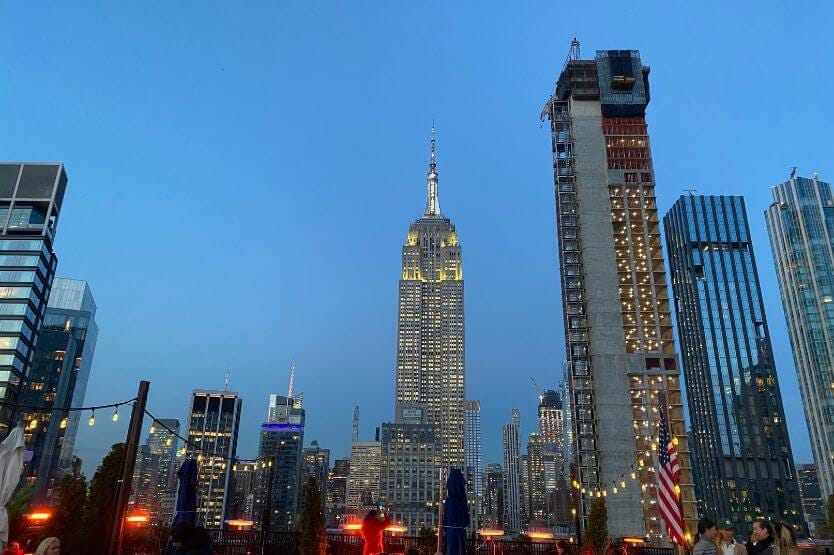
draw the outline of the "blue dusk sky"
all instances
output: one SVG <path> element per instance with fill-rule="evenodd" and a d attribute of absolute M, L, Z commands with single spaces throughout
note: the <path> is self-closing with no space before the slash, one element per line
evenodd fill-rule
<path fill-rule="evenodd" d="M 549 131 L 538 119 L 575 36 L 587 58 L 597 49 L 638 49 L 651 71 L 652 100 L 648 112 L 661 216 L 684 190 L 745 195 L 796 461 L 812 460 L 763 214 L 773 185 L 785 180 L 795 165 L 801 175 L 834 179 L 834 75 L 833 5 L 825 2 L 721 2 L 714 5 L 659 2 L 352 2 L 3 2 L 0 41 L 0 160 L 64 162 L 70 180 L 58 232 L 59 275 L 88 280 L 98 305 L 99 339 L 86 396 L 87 405 L 132 398 L 140 377 L 151 381 L 149 409 L 158 416 L 185 419 L 192 388 L 222 388 L 227 367 L 231 366 L 231 388 L 244 396 L 238 456 L 254 458 L 270 392 L 286 393 L 291 359 L 297 360 L 296 384 L 307 411 L 306 443 L 316 439 L 340 458 L 349 455 L 353 406 L 361 405 L 361 436 L 370 439 L 376 426 L 393 418 L 397 295 L 402 245 L 409 225 L 423 211 L 431 121 L 437 120 L 441 209 L 457 224 L 465 264 L 468 397 L 481 400 L 484 463 L 501 460 L 501 427 L 519 407 L 524 435 L 534 430 L 537 395 L 530 376 L 543 388 L 556 387 L 564 357 Z M 115 424 L 102 414 L 94 428 L 83 426 L 76 443 L 88 477 L 111 444 L 124 439 L 127 417 Z"/>

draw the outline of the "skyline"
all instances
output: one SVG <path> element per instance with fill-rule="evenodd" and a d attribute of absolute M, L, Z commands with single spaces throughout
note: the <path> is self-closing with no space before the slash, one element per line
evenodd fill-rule
<path fill-rule="evenodd" d="M 3 159 L 64 161 L 70 182 L 56 245 L 59 276 L 88 280 L 99 305 L 101 332 L 85 405 L 131 398 L 139 378 L 151 379 L 150 410 L 159 417 L 184 418 L 192 388 L 221 389 L 228 364 L 232 366 L 230 389 L 243 396 L 240 458 L 253 456 L 268 394 L 285 392 L 291 358 L 298 360 L 297 390 L 305 392 L 309 440 L 317 439 L 340 459 L 349 453 L 352 407 L 362 405 L 361 439 L 371 439 L 374 427 L 393 418 L 397 281 L 404 222 L 418 216 L 423 206 L 427 140 L 432 116 L 438 116 L 438 166 L 443 179 L 443 208 L 456 222 L 467 261 L 467 398 L 482 400 L 484 464 L 500 461 L 500 430 L 511 407 L 521 407 L 523 439 L 535 429 L 537 396 L 528 374 L 546 389 L 555 386 L 564 360 L 547 128 L 537 118 L 576 34 L 587 53 L 604 48 L 638 48 L 651 68 L 654 98 L 648 115 L 661 216 L 684 190 L 745 195 L 797 464 L 812 460 L 763 216 L 772 186 L 785 180 L 794 164 L 806 178 L 816 169 L 830 183 L 834 169 L 824 138 L 832 136 L 834 113 L 823 97 L 831 76 L 818 73 L 834 48 L 820 36 L 803 36 L 799 45 L 790 30 L 771 25 L 767 44 L 750 37 L 779 17 L 811 28 L 820 15 L 774 10 L 766 14 L 732 6 L 724 13 L 750 16 L 745 27 L 695 13 L 688 23 L 710 22 L 700 37 L 683 37 L 693 56 L 668 51 L 682 24 L 648 12 L 622 16 L 648 20 L 648 34 L 637 39 L 607 21 L 582 22 L 561 33 L 546 33 L 547 10 L 520 7 L 483 17 L 484 30 L 473 27 L 457 35 L 443 16 L 431 28 L 407 26 L 422 10 L 392 7 L 390 27 L 374 9 L 301 10 L 299 29 L 285 24 L 274 37 L 267 23 L 246 19 L 255 29 L 250 37 L 225 36 L 211 7 L 194 14 L 193 27 L 185 30 L 126 7 L 106 9 L 86 23 L 64 6 L 37 27 L 45 42 L 27 40 L 21 24 L 0 40 L 15 78 L 0 93 L 0 114 L 9 131 L 0 138 Z M 77 443 L 88 477 L 110 444 L 123 439 L 125 424 L 103 422 L 91 431 L 83 425 Z M 310 43 L 301 59 L 275 60 L 267 76 L 257 71 L 259 47 L 275 55 L 268 40 Z M 817 85 L 802 90 L 802 102 L 781 103 L 769 85 L 781 75 L 772 68 L 793 70 L 782 78 Z M 159 44 L 117 37 L 132 16 Z M 247 220 L 247 242 L 221 228 L 229 214 Z M 336 114 L 322 107 L 334 96 L 333 71 L 338 93 L 353 109 Z M 303 81 L 297 90 L 285 89 L 281 73 L 289 68 Z M 33 19 L 44 15 L 36 6 L 2 12 Z M 367 51 L 368 43 L 387 39 L 394 52 Z M 110 60 L 133 56 L 142 62 L 123 70 Z M 326 37 L 347 16 L 348 36 Z M 508 39 L 502 26 L 516 31 L 530 25 L 533 32 Z M 691 87 L 691 75 L 703 75 L 709 87 Z M 370 19 L 370 39 L 358 32 L 362 18 Z M 466 8 L 437 6 L 452 19 Z M 493 64 L 467 65 L 485 55 L 495 56 Z M 247 285 L 250 276 L 267 276 L 261 287 Z M 776 151 L 771 144 L 777 136 L 791 138 Z M 242 25 L 241 14 L 231 14 L 230 28 Z M 519 377 L 514 383 L 497 383 L 509 372 Z M 395 45 L 394 36 L 406 31 L 410 40 Z M 172 7 L 172 21 L 190 10 Z M 236 196 L 245 181 L 249 202 Z M 334 278 L 334 271 L 368 269 Z M 764 61 L 751 60 L 744 43 Z M 172 73 L 178 63 L 194 72 Z M 349 254 L 344 239 L 359 242 Z M 739 55 L 726 56 L 727 40 Z M 507 264 L 495 265 L 496 251 Z"/>

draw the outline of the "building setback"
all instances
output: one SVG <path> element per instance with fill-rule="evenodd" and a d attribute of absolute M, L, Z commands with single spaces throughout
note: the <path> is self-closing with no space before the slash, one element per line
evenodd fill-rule
<path fill-rule="evenodd" d="M 202 390 L 194 390 L 192 394 L 186 450 L 186 456 L 200 460 L 198 467 L 197 509 L 197 524 L 209 528 L 220 528 L 227 517 L 231 490 L 232 463 L 235 459 L 242 400 L 237 393 L 226 391 Z"/>
<path fill-rule="evenodd" d="M 657 506 L 656 451 L 652 451 L 659 424 L 653 413 L 659 398 L 666 400 L 670 432 L 677 443 L 682 508 L 690 533 L 695 526 L 696 510 L 685 428 L 679 377 L 655 196 L 655 182 L 645 114 L 649 99 L 649 68 L 642 65 L 639 52 L 630 50 L 599 50 L 591 60 L 582 58 L 577 40 L 542 115 L 551 121 L 553 163 L 565 337 L 574 437 L 573 458 L 580 489 L 579 511 L 583 524 L 587 520 L 593 495 L 607 491 L 608 529 L 611 537 L 648 536 L 653 543 L 666 544 L 668 536 Z M 621 476 L 628 476 L 634 464 L 637 483 L 611 494 Z M 649 453 L 648 464 L 637 466 L 639 453 Z"/>
<path fill-rule="evenodd" d="M 28 376 L 57 265 L 57 259 L 53 246 L 60 212 L 67 183 L 67 177 L 62 163 L 0 163 L 0 400 L 6 404 L 0 407 L 0 433 L 5 437 L 11 424 L 22 418 L 11 405 L 19 402 Z M 65 416 L 57 413 L 59 421 Z"/>
<path fill-rule="evenodd" d="M 723 515 L 737 523 L 739 535 L 746 536 L 751 532 L 752 521 L 758 514 L 778 515 L 781 520 L 799 524 L 801 520 L 799 492 L 778 380 L 743 198 L 736 196 L 706 196 L 682 195 L 663 219 L 669 255 L 675 308 L 694 444 L 690 444 L 697 475 L 704 478 L 695 484 L 703 515 Z"/>
<path fill-rule="evenodd" d="M 427 422 L 437 428 L 441 451 L 441 463 L 444 468 L 465 468 L 465 414 L 464 285 L 462 271 L 461 249 L 455 227 L 441 212 L 438 197 L 438 179 L 435 156 L 435 141 L 433 135 L 427 184 L 428 191 L 425 211 L 409 228 L 407 240 L 402 250 L 402 268 L 399 289 L 396 392 L 396 403 L 424 405 L 427 409 Z"/>
<path fill-rule="evenodd" d="M 75 442 L 81 413 L 65 411 L 72 406 L 82 406 L 97 340 L 98 328 L 95 320 L 96 305 L 88 284 L 84 281 L 56 277 L 54 281 L 27 382 L 23 387 L 22 404 L 45 408 L 38 411 L 25 411 L 22 419 L 25 423 L 24 436 L 27 446 L 32 452 L 32 460 L 26 463 L 23 474 L 25 482 L 33 487 L 33 497 L 37 500 L 52 497 L 62 476 L 71 472 Z"/>
<path fill-rule="evenodd" d="M 520 413 L 518 409 L 512 409 L 512 423 L 503 425 L 503 456 L 504 460 L 503 469 L 503 528 L 510 532 L 517 532 L 522 530 L 521 495 L 521 459 L 519 435 L 520 423 Z"/>
<path fill-rule="evenodd" d="M 796 370 L 820 485 L 824 499 L 834 492 L 834 378 L 834 201 L 830 184 L 819 180 L 815 175 L 811 180 L 793 175 L 788 181 L 772 188 L 773 202 L 765 213 Z"/>

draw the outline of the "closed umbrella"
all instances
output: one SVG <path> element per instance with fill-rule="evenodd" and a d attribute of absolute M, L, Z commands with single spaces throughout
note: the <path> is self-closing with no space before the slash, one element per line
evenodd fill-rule
<path fill-rule="evenodd" d="M 0 541 L 4 546 L 9 540 L 9 521 L 6 506 L 14 493 L 20 480 L 23 464 L 25 444 L 23 438 L 23 431 L 21 427 L 15 427 L 4 441 L 0 445 Z"/>
<path fill-rule="evenodd" d="M 198 476 L 197 461 L 193 459 L 189 458 L 184 460 L 177 473 L 178 479 L 178 485 L 177 498 L 175 512 L 171 525 L 172 529 L 181 524 L 188 524 L 195 525 L 196 521 L 197 494 Z M 169 538 L 165 551 L 166 555 L 173 554 L 174 550 L 171 538 Z"/>
<path fill-rule="evenodd" d="M 466 543 L 466 529 L 470 523 L 469 509 L 466 494 L 466 482 L 460 469 L 451 469 L 446 484 L 446 497 L 444 501 L 443 521 L 442 523 L 446 538 L 445 555 L 461 555 L 465 553 Z"/>

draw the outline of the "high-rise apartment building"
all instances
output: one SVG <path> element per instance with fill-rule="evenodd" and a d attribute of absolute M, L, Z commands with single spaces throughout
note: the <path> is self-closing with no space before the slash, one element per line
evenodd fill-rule
<path fill-rule="evenodd" d="M 453 467 L 463 469 L 465 464 L 465 410 L 464 287 L 460 246 L 454 224 L 441 213 L 437 191 L 438 183 L 435 156 L 435 140 L 432 136 L 426 208 L 422 216 L 411 225 L 402 252 L 402 270 L 399 289 L 396 403 L 419 404 L 427 407 L 427 422 L 437 428 L 441 447 L 441 464 L 445 468 Z"/>
<path fill-rule="evenodd" d="M 265 485 L 268 489 L 269 475 L 272 479 L 270 517 L 270 526 L 273 530 L 290 529 L 296 525 L 300 514 L 301 477 L 305 419 L 305 412 L 298 397 L 294 398 L 277 395 L 271 395 L 268 413 L 269 420 L 261 425 L 261 430 L 258 459 L 272 463 L 271 471 L 265 473 Z M 262 514 L 270 500 L 266 496 L 256 495 L 255 514 Z"/>
<path fill-rule="evenodd" d="M 175 419 L 162 419 L 151 426 L 148 436 L 144 444 L 140 445 L 137 455 L 134 471 L 130 502 L 135 509 L 145 511 L 149 514 L 152 521 L 161 521 L 163 516 L 161 503 L 164 493 L 175 490 L 175 482 L 177 438 L 169 430 L 179 434 L 179 421 Z"/>
<path fill-rule="evenodd" d="M 146 443 L 138 447 L 134 468 L 129 506 L 134 510 L 148 512 L 151 520 L 155 520 L 159 513 L 158 503 L 159 499 L 156 489 L 156 485 L 159 463 L 159 455 L 152 453 L 150 448 Z"/>
<path fill-rule="evenodd" d="M 151 452 L 159 456 L 159 464 L 156 476 L 155 490 L 159 496 L 165 491 L 175 489 L 176 483 L 177 461 L 178 437 L 174 434 L 179 434 L 180 428 L 180 423 L 178 419 L 160 419 L 159 423 L 155 423 L 151 428 L 146 442 Z"/>
<path fill-rule="evenodd" d="M 493 464 L 485 465 L 484 474 L 484 492 L 482 508 L 482 520 L 484 528 L 503 529 L 504 507 L 504 477 L 501 464 Z"/>
<path fill-rule="evenodd" d="M 218 528 L 222 526 L 227 514 L 231 494 L 233 461 L 235 460 L 242 400 L 238 394 L 230 391 L 194 390 L 192 394 L 186 449 L 186 456 L 200 460 L 198 468 L 197 509 L 197 525 Z"/>
<path fill-rule="evenodd" d="M 351 448 L 350 471 L 348 479 L 347 496 L 347 507 L 349 511 L 363 516 L 368 510 L 376 508 L 379 498 L 379 491 L 381 472 L 381 443 L 377 441 L 354 441 Z"/>
<path fill-rule="evenodd" d="M 483 477 L 481 451 L 481 434 L 480 401 L 466 400 L 466 444 L 465 455 L 466 463 L 465 474 L 467 482 L 467 493 L 470 510 L 472 529 L 477 530 L 479 522 L 478 517 L 481 512 L 481 505 L 483 493 Z"/>
<path fill-rule="evenodd" d="M 243 520 L 255 523 L 258 515 L 255 514 L 255 498 L 260 478 L 263 474 L 261 470 L 262 461 L 252 460 L 236 460 L 232 470 L 233 481 L 232 498 L 228 515 L 229 519 Z"/>
<path fill-rule="evenodd" d="M 526 511 L 529 521 L 546 521 L 548 514 L 548 503 L 547 478 L 545 464 L 545 443 L 540 434 L 533 433 L 529 435 L 527 446 Z"/>
<path fill-rule="evenodd" d="M 773 202 L 765 213 L 797 375 L 819 480 L 824 499 L 834 492 L 834 201 L 830 184 L 819 180 L 815 175 L 811 180 L 793 175 L 788 181 L 772 188 Z"/>
<path fill-rule="evenodd" d="M 738 524 L 738 531 L 743 537 L 751 533 L 752 517 L 759 514 L 776 515 L 782 520 L 797 524 L 801 522 L 800 499 L 792 453 L 744 202 L 740 196 L 706 196 L 682 195 L 663 219 L 669 257 L 677 323 L 694 443 L 689 445 L 695 454 L 696 475 L 706 478 L 696 485 L 704 514 L 725 516 Z"/>
<path fill-rule="evenodd" d="M 9 427 L 21 417 L 10 404 L 19 402 L 22 389 L 28 376 L 57 265 L 53 244 L 68 178 L 61 163 L 1 163 L 0 168 L 0 400 L 7 404 L 0 407 L 0 433 L 5 435 Z"/>
<path fill-rule="evenodd" d="M 540 440 L 544 443 L 543 448 L 545 459 L 548 492 L 555 489 L 555 482 L 562 473 L 562 469 L 564 462 L 564 448 L 565 422 L 562 398 L 559 392 L 552 390 L 546 390 L 540 396 L 540 401 L 538 406 L 539 434 Z"/>
<path fill-rule="evenodd" d="M 437 524 L 437 506 L 440 501 L 440 477 L 439 466 L 440 450 L 435 426 L 425 421 L 426 410 L 424 406 L 409 404 L 398 404 L 395 423 L 383 423 L 381 433 L 381 452 L 379 502 L 396 522 L 406 526 L 411 534 L 417 534 L 421 528 L 434 528 Z"/>
<path fill-rule="evenodd" d="M 812 538 L 818 538 L 825 530 L 827 525 L 826 506 L 826 502 L 822 497 L 820 486 L 817 475 L 816 464 L 801 464 L 797 466 L 797 472 L 801 498 L 803 515 L 808 526 L 809 532 Z"/>
<path fill-rule="evenodd" d="M 330 466 L 330 450 L 325 448 L 321 448 L 316 440 L 313 440 L 310 446 L 303 449 L 302 455 L 301 478 L 301 489 L 299 503 L 299 510 L 303 512 L 306 502 L 306 494 L 307 484 L 309 477 L 313 477 L 316 481 L 317 486 L 319 490 L 321 507 L 324 514 L 326 506 L 328 478 Z"/>
<path fill-rule="evenodd" d="M 79 412 L 65 410 L 72 406 L 82 406 L 97 340 L 98 328 L 95 320 L 96 305 L 86 281 L 55 278 L 40 331 L 27 383 L 22 387 L 21 404 L 45 408 L 37 411 L 25 410 L 22 419 L 26 424 L 24 434 L 27 446 L 32 452 L 32 460 L 26 463 L 23 475 L 26 483 L 34 487 L 33 496 L 36 500 L 51 497 L 62 476 L 71 472 L 73 454 L 80 416 Z M 0 247 L 5 244 L 0 238 Z"/>
<path fill-rule="evenodd" d="M 521 497 L 521 459 L 519 435 L 520 431 L 520 413 L 519 409 L 512 409 L 512 423 L 503 425 L 503 506 L 503 526 L 505 530 L 512 532 L 522 531 Z"/>
<path fill-rule="evenodd" d="M 347 490 L 350 471 L 350 459 L 336 459 L 333 466 L 329 471 L 327 495 L 327 507 L 326 518 L 328 527 L 336 527 L 340 519 L 345 513 L 347 509 Z"/>
<path fill-rule="evenodd" d="M 543 114 L 551 123 L 554 178 L 565 337 L 571 402 L 576 478 L 586 492 L 580 496 L 579 513 L 584 523 L 589 513 L 592 493 L 613 489 L 615 481 L 637 463 L 640 452 L 653 459 L 637 469 L 639 487 L 628 487 L 606 498 L 610 536 L 649 536 L 655 543 L 668 539 L 657 505 L 656 452 L 651 450 L 659 424 L 654 412 L 659 398 L 666 398 L 670 433 L 677 443 L 682 511 L 691 531 L 696 517 L 695 501 L 685 429 L 679 375 L 655 197 L 655 182 L 645 114 L 649 98 L 649 68 L 644 66 L 637 50 L 600 50 L 593 59 L 582 59 L 576 41 Z"/>

